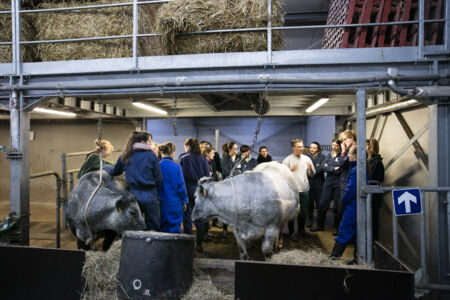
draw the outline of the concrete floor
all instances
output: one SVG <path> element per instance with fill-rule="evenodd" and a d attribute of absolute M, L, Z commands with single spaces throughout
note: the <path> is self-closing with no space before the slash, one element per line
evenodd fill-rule
<path fill-rule="evenodd" d="M 52 202 L 30 202 L 30 220 L 31 224 L 30 229 L 30 246 L 39 247 L 52 248 L 56 248 L 56 205 Z M 231 232 L 228 232 L 227 237 L 222 237 L 221 229 L 213 227 L 210 231 L 213 237 L 213 241 L 209 243 L 204 243 L 205 253 L 197 253 L 196 256 L 199 257 L 234 259 L 238 259 L 238 252 L 236 244 Z M 326 253 L 330 253 L 334 243 L 334 237 L 331 233 L 332 216 L 329 215 L 326 224 L 326 231 L 313 233 L 309 238 L 301 239 L 296 243 L 284 238 L 284 249 L 307 248 L 312 246 L 322 248 Z M 68 228 L 64 229 L 61 228 L 60 240 L 62 249 L 76 249 L 76 239 Z M 0 201 L 0 219 L 4 219 L 9 213 L 9 201 Z M 260 243 L 254 243 L 248 251 L 255 253 L 253 258 L 259 260 L 260 248 Z M 353 259 L 353 245 L 349 245 L 344 253 L 342 261 Z"/>

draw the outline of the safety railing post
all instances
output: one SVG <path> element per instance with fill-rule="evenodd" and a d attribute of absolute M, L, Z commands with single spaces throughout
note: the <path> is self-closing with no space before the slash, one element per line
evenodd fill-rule
<path fill-rule="evenodd" d="M 373 231 L 372 226 L 373 226 L 372 221 L 372 195 L 370 192 L 368 195 L 367 193 L 366 210 L 366 214 L 367 220 L 366 224 L 367 238 L 367 262 L 370 266 L 372 264 L 373 256 L 373 234 L 372 236 Z"/>
<path fill-rule="evenodd" d="M 66 171 L 67 173 L 66 160 L 66 154 L 64 153 L 63 152 L 61 156 L 62 164 L 61 182 L 62 196 L 62 201 L 64 204 L 67 200 L 67 194 L 68 196 L 67 189 L 67 176 Z M 63 211 L 62 226 L 64 230 L 66 227 L 66 223 L 64 211 L 64 206 L 63 209 Z"/>
<path fill-rule="evenodd" d="M 56 248 L 60 248 L 60 222 L 61 216 L 60 218 L 61 210 L 61 195 L 60 197 L 61 189 L 61 179 L 56 176 L 56 223 Z"/>
<path fill-rule="evenodd" d="M 395 258 L 399 258 L 398 241 L 398 218 L 393 211 L 393 254 Z"/>
<path fill-rule="evenodd" d="M 423 59 L 424 57 L 424 0 L 419 0 L 419 21 L 418 40 L 418 57 L 419 59 Z"/>
<path fill-rule="evenodd" d="M 426 209 L 425 200 L 425 195 L 424 191 L 421 190 L 420 194 L 422 202 L 421 201 L 421 206 L 422 212 L 420 216 L 421 232 L 420 236 L 421 256 L 422 278 L 423 282 L 425 285 L 428 283 L 427 278 L 427 270 L 426 249 L 426 239 L 427 241 L 426 234 L 426 214 L 425 207 Z"/>
<path fill-rule="evenodd" d="M 268 13 L 267 28 L 267 60 L 268 64 L 271 64 L 272 62 L 272 27 L 271 23 L 272 13 L 272 2 L 271 0 L 267 0 L 267 9 Z"/>
<path fill-rule="evenodd" d="M 133 34 L 132 40 L 133 54 L 133 58 L 136 70 L 138 67 L 138 61 L 137 44 L 138 24 L 138 0 L 133 0 Z"/>

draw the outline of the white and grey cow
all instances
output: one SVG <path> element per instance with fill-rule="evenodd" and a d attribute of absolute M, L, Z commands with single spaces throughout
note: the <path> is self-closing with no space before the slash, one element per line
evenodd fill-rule
<path fill-rule="evenodd" d="M 69 195 L 67 200 L 64 205 L 64 214 L 71 230 L 79 241 L 89 244 L 98 239 L 105 231 L 109 230 L 121 234 L 128 230 L 142 230 L 146 227 L 140 210 L 135 197 L 131 192 L 126 189 L 126 182 L 120 176 L 112 178 L 107 172 L 103 171 L 102 178 L 102 183 L 92 198 L 86 211 L 86 205 L 92 193 L 98 187 L 100 176 L 100 171 L 94 171 L 84 175 L 79 181 Z M 88 225 L 86 224 L 85 211 L 87 220 Z"/>
<path fill-rule="evenodd" d="M 249 259 L 246 247 L 248 242 L 263 237 L 262 252 L 266 258 L 273 254 L 273 246 L 279 235 L 280 231 L 286 222 L 295 218 L 299 211 L 299 196 L 296 184 L 289 169 L 285 166 L 275 161 L 258 165 L 253 171 L 248 171 L 220 182 L 215 182 L 210 178 L 201 178 L 195 194 L 195 205 L 192 215 L 192 219 L 207 219 L 213 217 L 218 217 L 232 228 L 240 249 L 241 259 Z"/>

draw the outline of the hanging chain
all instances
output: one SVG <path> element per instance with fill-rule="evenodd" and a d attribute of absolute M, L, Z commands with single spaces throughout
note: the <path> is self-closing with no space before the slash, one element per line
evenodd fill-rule
<path fill-rule="evenodd" d="M 177 130 L 177 122 L 176 124 L 177 118 L 177 98 L 175 94 L 174 96 L 174 116 L 172 125 L 173 127 L 174 132 L 174 136 L 177 136 L 178 135 Z"/>

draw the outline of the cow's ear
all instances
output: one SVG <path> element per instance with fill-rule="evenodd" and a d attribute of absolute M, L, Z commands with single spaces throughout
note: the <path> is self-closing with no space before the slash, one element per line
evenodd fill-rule
<path fill-rule="evenodd" d="M 118 212 L 120 212 L 124 210 L 125 208 L 125 202 L 122 200 L 120 199 L 116 201 L 116 205 L 115 205 Z"/>
<path fill-rule="evenodd" d="M 206 194 L 206 189 L 202 186 L 204 185 L 199 185 L 200 191 L 204 198 L 205 196 L 206 198 L 207 192 Z"/>

